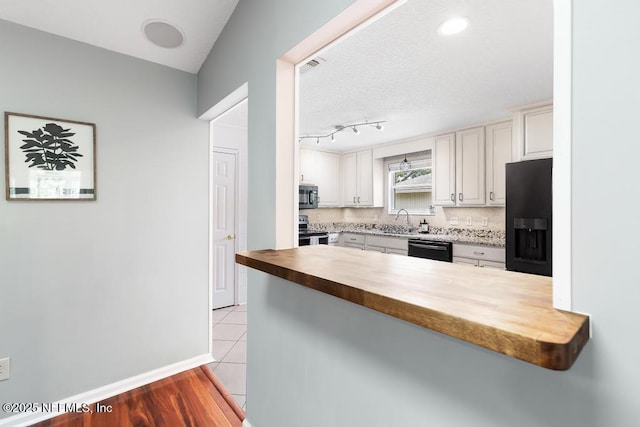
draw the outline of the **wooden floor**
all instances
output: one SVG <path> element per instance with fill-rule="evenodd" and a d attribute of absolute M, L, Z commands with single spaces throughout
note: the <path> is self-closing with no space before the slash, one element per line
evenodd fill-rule
<path fill-rule="evenodd" d="M 217 427 L 240 427 L 245 414 L 205 365 L 144 386 L 99 402 L 100 407 L 112 405 L 112 413 L 97 413 L 96 404 L 89 405 L 94 412 L 93 414 L 68 413 L 37 424 L 36 427 L 125 427 L 129 426 L 142 427 L 206 426 Z"/>

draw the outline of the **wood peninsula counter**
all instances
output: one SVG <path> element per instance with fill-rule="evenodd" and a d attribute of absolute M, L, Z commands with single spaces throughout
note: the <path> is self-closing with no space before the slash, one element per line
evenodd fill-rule
<path fill-rule="evenodd" d="M 235 258 L 238 263 L 415 324 L 542 367 L 555 370 L 566 370 L 571 367 L 589 338 L 589 317 L 581 314 L 553 309 L 552 304 L 552 279 L 547 277 L 504 271 L 483 269 L 443 262 L 322 245 L 282 250 L 266 250 L 238 253 Z"/>

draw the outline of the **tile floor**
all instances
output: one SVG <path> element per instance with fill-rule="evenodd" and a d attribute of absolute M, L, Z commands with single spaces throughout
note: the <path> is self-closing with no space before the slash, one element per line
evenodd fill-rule
<path fill-rule="evenodd" d="M 214 310 L 212 319 L 213 325 L 213 357 L 217 361 L 208 365 L 216 375 L 244 410 L 246 406 L 246 356 L 247 304 L 243 305 L 227 307 Z"/>

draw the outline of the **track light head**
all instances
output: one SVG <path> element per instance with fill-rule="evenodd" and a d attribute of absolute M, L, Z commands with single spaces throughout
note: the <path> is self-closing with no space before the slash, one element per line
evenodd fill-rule
<path fill-rule="evenodd" d="M 385 128 L 379 123 L 377 123 L 375 127 L 378 130 L 382 130 Z"/>
<path fill-rule="evenodd" d="M 355 134 L 359 134 L 359 131 L 356 126 L 352 126 L 353 131 Z"/>

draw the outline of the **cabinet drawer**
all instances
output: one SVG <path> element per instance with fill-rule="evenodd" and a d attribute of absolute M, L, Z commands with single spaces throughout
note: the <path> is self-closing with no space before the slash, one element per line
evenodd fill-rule
<path fill-rule="evenodd" d="M 505 263 L 505 248 L 483 246 L 460 244 L 453 244 L 453 257 L 457 257 L 472 258 L 480 260 L 493 261 Z"/>
<path fill-rule="evenodd" d="M 362 245 L 366 244 L 365 243 L 365 236 L 363 235 L 357 234 L 343 233 L 342 236 L 342 240 L 346 246 L 347 243 L 353 244 Z"/>
<path fill-rule="evenodd" d="M 388 237 L 380 236 L 370 235 L 366 237 L 367 246 L 372 246 L 381 247 L 389 249 L 396 249 L 401 250 L 408 251 L 408 239 L 400 237 Z"/>

